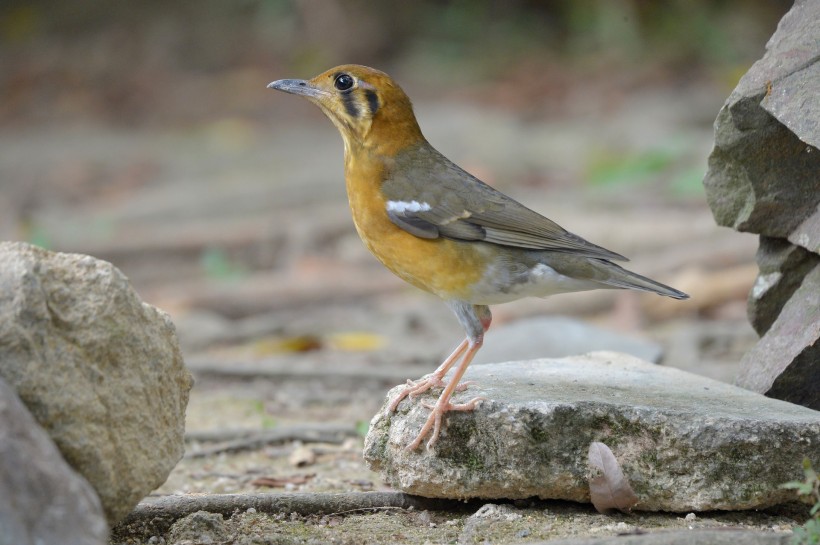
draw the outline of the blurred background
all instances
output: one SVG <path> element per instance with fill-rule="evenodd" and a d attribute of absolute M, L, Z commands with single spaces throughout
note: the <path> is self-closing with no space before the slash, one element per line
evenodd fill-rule
<path fill-rule="evenodd" d="M 420 1 L 266 0 L 167 2 L 5 0 L 0 12 L 0 240 L 25 240 L 54 250 L 87 253 L 114 263 L 130 278 L 141 297 L 173 315 L 188 363 L 201 374 L 189 410 L 189 427 L 266 426 L 285 421 L 367 421 L 380 404 L 388 386 L 431 371 L 464 334 L 443 303 L 396 280 L 367 253 L 354 232 L 344 194 L 341 140 L 333 126 L 309 103 L 265 89 L 268 82 L 282 78 L 308 78 L 339 63 L 369 64 L 390 73 L 412 97 L 423 132 L 433 145 L 467 170 L 587 239 L 633 258 L 630 268 L 693 294 L 687 303 L 627 292 L 589 292 L 498 306 L 486 346 L 517 348 L 532 342 L 535 356 L 562 349 L 539 344 L 538 328 L 520 337 L 504 336 L 505 328 L 548 314 L 573 317 L 645 346 L 660 361 L 731 382 L 740 357 L 756 338 L 745 317 L 745 297 L 755 277 L 756 238 L 715 227 L 701 184 L 712 143 L 712 121 L 739 78 L 758 57 L 791 2 L 734 0 Z"/>

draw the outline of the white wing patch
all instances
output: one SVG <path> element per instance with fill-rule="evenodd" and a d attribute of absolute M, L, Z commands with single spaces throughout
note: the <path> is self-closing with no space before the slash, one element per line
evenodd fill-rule
<path fill-rule="evenodd" d="M 407 212 L 422 212 L 431 210 L 431 206 L 425 202 L 419 202 L 414 200 L 412 201 L 387 201 L 386 206 L 387 206 L 387 210 L 401 214 Z"/>

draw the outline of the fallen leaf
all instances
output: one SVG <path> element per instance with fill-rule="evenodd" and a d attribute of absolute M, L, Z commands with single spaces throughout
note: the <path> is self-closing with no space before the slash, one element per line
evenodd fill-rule
<path fill-rule="evenodd" d="M 315 474 L 302 474 L 283 477 L 258 477 L 250 482 L 251 486 L 263 487 L 280 488 L 289 485 L 298 485 L 305 484 L 315 477 Z"/>
<path fill-rule="evenodd" d="M 338 350 L 347 351 L 371 351 L 376 350 L 382 347 L 386 344 L 386 339 L 380 335 L 367 332 L 357 332 L 341 332 L 333 334 L 329 337 L 329 341 L 332 347 Z"/>
<path fill-rule="evenodd" d="M 600 442 L 592 442 L 589 447 L 588 460 L 593 470 L 593 474 L 589 481 L 591 501 L 598 512 L 605 513 L 615 510 L 628 512 L 638 503 L 638 499 L 625 476 L 621 467 L 614 455 L 607 445 Z"/>
<path fill-rule="evenodd" d="M 254 344 L 254 354 L 262 356 L 283 353 L 297 353 L 313 351 L 322 349 L 324 344 L 321 338 L 315 335 L 301 335 L 258 340 Z"/>

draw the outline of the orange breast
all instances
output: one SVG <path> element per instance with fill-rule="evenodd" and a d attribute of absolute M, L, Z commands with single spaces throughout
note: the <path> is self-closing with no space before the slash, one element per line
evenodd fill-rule
<path fill-rule="evenodd" d="M 421 289 L 435 294 L 444 299 L 467 299 L 472 285 L 481 279 L 484 269 L 484 258 L 476 244 L 445 239 L 422 239 L 404 231 L 391 222 L 386 213 L 386 201 L 379 188 L 384 175 L 383 166 L 377 162 L 363 161 L 348 157 L 346 161 L 346 182 L 348 196 L 355 226 L 362 240 L 375 257 L 400 278 Z"/>

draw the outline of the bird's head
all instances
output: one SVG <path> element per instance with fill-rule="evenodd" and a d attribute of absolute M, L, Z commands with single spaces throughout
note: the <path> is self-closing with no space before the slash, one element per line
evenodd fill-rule
<path fill-rule="evenodd" d="M 268 88 L 303 96 L 318 106 L 331 120 L 341 132 L 348 153 L 354 145 L 372 149 L 377 148 L 386 153 L 393 153 L 404 146 L 416 143 L 423 138 L 415 118 L 410 100 L 404 92 L 387 74 L 375 69 L 359 65 L 342 65 L 324 72 L 309 80 L 288 79 L 278 80 L 269 84 Z"/>

